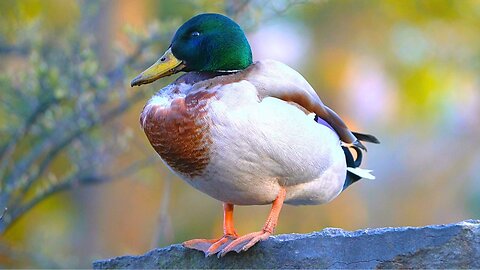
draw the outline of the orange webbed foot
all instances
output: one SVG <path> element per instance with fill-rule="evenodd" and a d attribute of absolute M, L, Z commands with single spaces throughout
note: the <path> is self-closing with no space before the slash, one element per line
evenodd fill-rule
<path fill-rule="evenodd" d="M 183 246 L 187 248 L 196 250 L 203 251 L 206 257 L 216 254 L 233 241 L 238 237 L 238 236 L 234 229 L 233 224 L 233 213 L 234 205 L 229 203 L 224 203 L 223 207 L 224 209 L 224 225 L 223 223 L 224 231 L 224 236 L 218 239 L 195 239 L 184 242 Z"/>
<path fill-rule="evenodd" d="M 226 255 L 229 251 L 234 251 L 238 253 L 248 250 L 251 247 L 257 243 L 261 241 L 267 240 L 271 234 L 270 232 L 266 231 L 257 231 L 259 232 L 255 232 L 247 234 L 236 239 L 223 248 L 218 254 L 218 257 L 222 257 Z"/>
<path fill-rule="evenodd" d="M 204 252 L 206 257 L 207 257 L 217 253 L 219 258 L 225 256 L 228 252 L 233 251 L 239 252 L 248 250 L 252 246 L 261 241 L 267 240 L 274 230 L 278 220 L 279 214 L 286 196 L 286 192 L 285 188 L 281 188 L 277 197 L 272 204 L 272 208 L 262 231 L 250 233 L 239 238 L 233 227 L 233 204 L 228 203 L 224 203 L 224 236 L 219 239 L 196 239 L 184 242 L 183 246 L 187 248 L 199 250 Z"/>
<path fill-rule="evenodd" d="M 227 246 L 237 238 L 237 236 L 235 235 L 224 235 L 224 236 L 218 239 L 194 239 L 187 241 L 183 243 L 183 246 L 187 248 L 192 249 L 198 250 L 204 252 L 205 256 L 207 257 L 216 254 Z"/>

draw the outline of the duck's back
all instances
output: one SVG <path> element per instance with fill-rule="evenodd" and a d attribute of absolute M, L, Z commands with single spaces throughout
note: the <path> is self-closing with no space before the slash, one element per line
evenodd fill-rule
<path fill-rule="evenodd" d="M 236 204 L 267 204 L 274 200 L 281 185 L 287 187 L 287 203 L 315 204 L 327 202 L 339 194 L 345 179 L 346 170 L 345 159 L 338 136 L 329 126 L 316 123 L 307 109 L 295 102 L 265 95 L 273 87 L 278 91 L 287 95 L 295 92 L 288 89 L 307 87 L 307 92 L 313 91 L 300 74 L 277 62 L 258 62 L 247 70 L 234 74 L 216 77 L 198 82 L 187 75 L 164 89 L 147 104 L 142 115 L 142 123 L 148 138 L 165 163 L 191 185 L 219 200 Z"/>

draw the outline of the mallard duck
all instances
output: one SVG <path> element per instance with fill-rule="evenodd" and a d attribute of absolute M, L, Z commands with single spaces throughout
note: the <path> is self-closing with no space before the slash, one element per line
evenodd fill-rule
<path fill-rule="evenodd" d="M 163 77 L 180 72 L 186 73 L 159 91 L 147 102 L 140 116 L 140 123 L 150 143 L 168 168 L 193 187 L 222 202 L 224 211 L 223 236 L 217 239 L 195 239 L 182 243 L 185 247 L 203 251 L 206 256 L 216 254 L 221 257 L 231 251 L 245 251 L 260 241 L 265 240 L 273 233 L 283 204 L 306 205 L 327 203 L 336 197 L 347 187 L 361 178 L 374 179 L 370 171 L 359 168 L 362 158 L 362 150 L 367 150 L 360 141 L 379 143 L 374 136 L 350 131 L 340 117 L 332 110 L 323 104 L 318 95 L 303 76 L 285 64 L 272 60 L 252 61 L 251 48 L 241 27 L 228 17 L 218 14 L 200 14 L 185 22 L 176 32 L 169 47 L 159 60 L 131 81 L 131 87 L 151 83 Z M 235 232 L 233 221 L 234 205 L 259 205 L 272 204 L 271 211 L 263 228 L 259 231 L 240 236 Z"/>

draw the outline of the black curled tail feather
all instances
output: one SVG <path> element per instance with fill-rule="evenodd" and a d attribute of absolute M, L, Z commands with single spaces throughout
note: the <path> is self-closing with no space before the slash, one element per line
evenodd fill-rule
<path fill-rule="evenodd" d="M 357 132 L 352 132 L 357 139 L 361 141 L 377 144 L 380 144 L 380 141 L 374 136 L 370 134 L 365 134 Z"/>
<path fill-rule="evenodd" d="M 361 150 L 355 147 L 351 148 L 356 151 L 357 157 L 355 160 L 354 158 L 348 147 L 342 146 L 342 150 L 344 151 L 346 162 L 347 167 L 355 168 L 360 166 L 363 158 L 363 155 Z M 361 177 L 352 173 L 353 172 L 347 171 L 345 182 L 342 190 L 344 190 L 349 186 L 357 181 L 361 179 Z"/>
<path fill-rule="evenodd" d="M 361 164 L 363 158 L 363 154 L 362 149 L 366 150 L 365 146 L 361 145 L 361 141 L 370 143 L 379 144 L 380 142 L 375 136 L 368 134 L 361 133 L 352 131 L 352 133 L 357 139 L 357 141 L 347 146 L 341 146 L 345 156 L 347 168 L 358 168 Z M 343 187 L 343 191 L 349 186 L 362 178 L 363 177 L 354 173 L 347 169 L 346 178 Z M 324 125 L 328 127 L 335 132 L 333 128 L 325 121 L 315 114 L 314 120 L 316 123 Z M 355 150 L 356 154 L 355 160 L 350 150 L 350 148 Z M 370 175 L 373 178 L 366 177 L 364 173 L 363 176 L 365 178 L 374 179 L 374 176 Z M 367 170 L 367 174 L 370 174 L 371 171 Z"/>

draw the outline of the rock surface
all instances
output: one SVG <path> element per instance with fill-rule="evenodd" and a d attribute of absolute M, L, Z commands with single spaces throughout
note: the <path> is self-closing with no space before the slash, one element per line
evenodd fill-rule
<path fill-rule="evenodd" d="M 480 268 L 480 220 L 468 220 L 457 224 L 439 225 L 423 227 L 410 227 L 367 229 L 350 232 L 339 229 L 329 228 L 309 234 L 296 234 L 278 235 L 256 245 L 246 252 L 238 254 L 231 253 L 222 258 L 213 257 L 205 258 L 202 252 L 193 250 L 187 250 L 178 244 L 163 248 L 153 250 L 143 255 L 137 256 L 125 256 L 104 260 L 100 260 L 93 263 L 93 269 L 109 269 L 120 268 L 124 269 L 155 268 L 351 268 Z"/>

